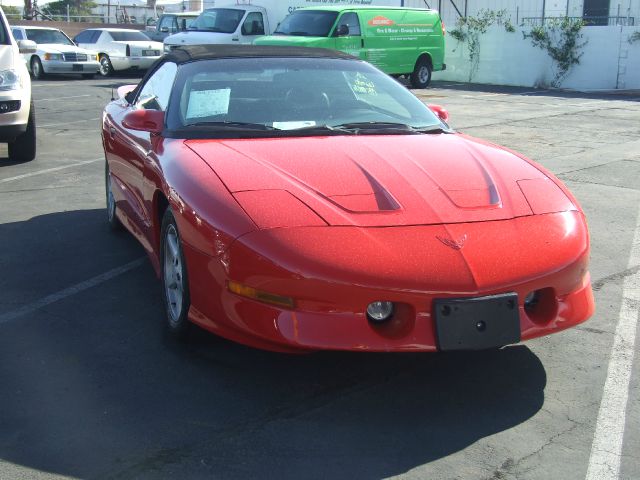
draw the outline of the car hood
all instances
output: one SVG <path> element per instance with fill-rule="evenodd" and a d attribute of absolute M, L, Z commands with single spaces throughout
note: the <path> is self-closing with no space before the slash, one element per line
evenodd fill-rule
<path fill-rule="evenodd" d="M 15 68 L 15 55 L 17 51 L 17 46 L 11 45 L 0 45 L 0 70 Z"/>
<path fill-rule="evenodd" d="M 223 44 L 232 43 L 232 38 L 233 34 L 229 33 L 198 31 L 185 31 L 168 36 L 164 40 L 164 45 L 189 45 L 212 44 Z"/>
<path fill-rule="evenodd" d="M 186 144 L 213 169 L 236 199 L 260 228 L 312 225 L 388 226 L 403 225 L 420 225 L 501 220 L 524 216 L 578 209 L 556 182 L 531 163 L 503 149 L 457 134 L 428 134 L 420 135 L 304 137 L 300 138 L 210 140 L 188 140 Z"/>
<path fill-rule="evenodd" d="M 87 50 L 74 46 L 69 45 L 55 44 L 38 44 L 37 47 L 38 51 L 45 53 L 80 53 L 90 55 L 93 54 Z"/>
<path fill-rule="evenodd" d="M 292 35 L 272 35 L 270 36 L 265 36 L 257 38 L 254 42 L 255 45 L 271 45 L 294 46 L 314 47 L 315 46 L 326 46 L 329 37 L 306 36 Z"/>

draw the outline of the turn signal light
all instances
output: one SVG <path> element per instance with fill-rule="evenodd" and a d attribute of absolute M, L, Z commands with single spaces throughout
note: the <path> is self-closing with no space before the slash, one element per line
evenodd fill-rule
<path fill-rule="evenodd" d="M 228 281 L 228 287 L 229 291 L 243 297 L 278 306 L 291 309 L 295 307 L 295 302 L 293 298 L 262 291 L 233 281 Z"/>

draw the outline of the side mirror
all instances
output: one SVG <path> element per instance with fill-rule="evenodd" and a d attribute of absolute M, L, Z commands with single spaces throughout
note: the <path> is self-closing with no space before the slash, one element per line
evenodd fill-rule
<path fill-rule="evenodd" d="M 343 24 L 338 26 L 335 32 L 335 36 L 345 36 L 349 35 L 349 28 L 347 25 Z"/>
<path fill-rule="evenodd" d="M 163 33 L 167 33 L 169 32 L 169 28 L 167 27 L 161 27 L 159 31 Z"/>
<path fill-rule="evenodd" d="M 37 49 L 37 45 L 34 41 L 28 40 L 18 40 L 17 42 L 20 54 L 30 54 L 35 53 Z"/>
<path fill-rule="evenodd" d="M 154 134 L 160 134 L 164 127 L 164 112 L 157 110 L 152 110 L 138 109 L 127 113 L 123 119 L 123 126 L 128 129 L 147 132 Z"/>
<path fill-rule="evenodd" d="M 449 117 L 448 111 L 443 107 L 439 105 L 433 104 L 427 104 L 428 108 L 434 112 L 438 117 L 441 121 L 446 122 L 448 121 Z"/>

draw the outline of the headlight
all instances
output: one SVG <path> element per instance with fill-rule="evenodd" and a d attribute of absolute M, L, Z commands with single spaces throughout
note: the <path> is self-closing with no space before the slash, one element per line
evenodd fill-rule
<path fill-rule="evenodd" d="M 61 54 L 57 54 L 45 53 L 44 58 L 44 59 L 48 61 L 51 60 L 63 60 L 63 55 Z"/>
<path fill-rule="evenodd" d="M 171 49 L 171 47 L 172 46 L 164 44 L 166 45 L 163 46 L 164 53 L 170 53 Z"/>
<path fill-rule="evenodd" d="M 0 72 L 0 90 L 16 90 L 22 87 L 21 79 L 19 73 L 15 70 L 4 70 Z"/>

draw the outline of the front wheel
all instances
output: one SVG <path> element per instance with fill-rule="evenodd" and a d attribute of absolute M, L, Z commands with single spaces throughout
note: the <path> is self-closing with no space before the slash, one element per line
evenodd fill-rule
<path fill-rule="evenodd" d="M 118 231 L 122 229 L 122 225 L 120 221 L 117 217 L 116 212 L 117 208 L 115 199 L 112 190 L 112 180 L 108 163 L 105 161 L 105 188 L 106 200 L 107 220 L 110 228 L 114 231 Z"/>
<path fill-rule="evenodd" d="M 410 77 L 411 85 L 414 88 L 419 89 L 426 88 L 429 84 L 431 80 L 432 67 L 428 60 L 421 58 L 417 62 L 413 72 Z"/>
<path fill-rule="evenodd" d="M 33 56 L 31 60 L 31 71 L 33 78 L 38 80 L 44 78 L 45 74 L 41 61 L 38 56 Z"/>
<path fill-rule="evenodd" d="M 18 136 L 13 142 L 8 143 L 8 156 L 11 161 L 22 162 L 27 162 L 33 160 L 36 155 L 36 125 L 34 104 L 31 101 L 26 131 Z"/>
<path fill-rule="evenodd" d="M 104 76 L 105 77 L 110 76 L 113 72 L 113 68 L 109 58 L 107 54 L 102 54 L 99 58 L 100 67 L 99 71 L 100 75 Z"/>
<path fill-rule="evenodd" d="M 178 338 L 184 338 L 190 325 L 188 318 L 188 312 L 190 305 L 190 300 L 187 269 L 177 225 L 171 208 L 167 208 L 163 217 L 161 232 L 160 262 L 161 266 L 161 277 L 166 315 L 166 328 L 171 335 Z"/>

